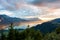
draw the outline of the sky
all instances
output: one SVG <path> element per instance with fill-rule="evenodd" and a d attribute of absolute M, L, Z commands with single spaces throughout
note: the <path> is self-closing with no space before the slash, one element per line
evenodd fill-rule
<path fill-rule="evenodd" d="M 0 0 L 0 15 L 3 14 L 13 17 L 24 18 L 36 18 L 36 17 L 43 20 L 46 20 L 44 19 L 49 20 L 57 18 L 60 18 L 60 0 Z"/>

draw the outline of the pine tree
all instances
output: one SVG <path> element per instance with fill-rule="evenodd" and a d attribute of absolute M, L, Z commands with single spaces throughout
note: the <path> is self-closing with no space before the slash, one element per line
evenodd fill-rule
<path fill-rule="evenodd" d="M 31 26 L 29 25 L 26 27 L 29 28 Z"/>
<path fill-rule="evenodd" d="M 12 22 L 9 28 L 8 40 L 15 40 L 15 31 L 13 27 L 13 23 Z"/>
<path fill-rule="evenodd" d="M 31 36 L 28 37 L 24 39 L 27 40 L 34 40 L 34 38 L 31 38 Z"/>
<path fill-rule="evenodd" d="M 43 37 L 42 33 L 38 30 L 36 32 L 35 30 L 35 35 L 34 40 L 41 40 Z"/>
<path fill-rule="evenodd" d="M 7 40 L 7 39 L 3 31 L 3 28 L 1 31 L 1 39 L 0 40 Z"/>
<path fill-rule="evenodd" d="M 56 34 L 56 32 L 52 32 L 50 33 L 49 33 L 46 35 L 45 36 L 42 40 L 60 40 L 60 34 Z"/>
<path fill-rule="evenodd" d="M 21 40 L 20 33 L 18 30 L 15 30 L 15 37 L 16 35 L 15 40 Z"/>
<path fill-rule="evenodd" d="M 56 30 L 56 33 L 59 34 L 60 34 L 60 28 L 59 26 Z"/>

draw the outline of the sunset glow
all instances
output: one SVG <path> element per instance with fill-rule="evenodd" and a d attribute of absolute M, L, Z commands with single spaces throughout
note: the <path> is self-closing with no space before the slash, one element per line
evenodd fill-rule
<path fill-rule="evenodd" d="M 52 20 L 50 19 L 60 18 L 60 0 L 52 0 L 54 1 L 50 0 L 44 0 L 46 1 L 42 0 L 9 0 L 11 1 L 7 0 L 0 0 L 0 14 L 4 14 L 12 17 L 22 18 L 26 19 L 24 18 L 38 18 L 44 20 Z M 2 13 L 2 11 L 3 11 L 3 12 Z"/>

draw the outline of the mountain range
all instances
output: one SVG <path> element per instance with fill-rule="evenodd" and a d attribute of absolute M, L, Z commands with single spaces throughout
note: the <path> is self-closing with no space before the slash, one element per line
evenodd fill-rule
<path fill-rule="evenodd" d="M 45 34 L 45 33 L 49 33 L 50 32 L 55 31 L 55 29 L 59 27 L 60 23 L 60 18 L 58 18 L 47 22 L 45 22 L 41 24 L 35 25 L 37 26 L 31 27 L 34 28 L 36 30 L 40 30 L 41 32 Z"/>
<path fill-rule="evenodd" d="M 12 23 L 15 25 L 21 25 L 28 24 L 26 25 L 33 23 L 31 24 L 35 24 L 39 22 L 40 21 L 42 21 L 40 19 L 36 18 L 32 18 L 24 19 L 20 18 L 12 17 L 5 15 L 0 15 L 0 29 L 1 27 L 5 28 L 3 27 L 8 26 Z"/>
<path fill-rule="evenodd" d="M 12 17 L 5 15 L 0 15 L 0 25 L 5 25 L 13 23 L 20 23 L 24 22 L 22 23 L 26 22 L 30 22 L 41 21 L 39 18 L 30 18 L 24 19 L 13 17 Z"/>
<path fill-rule="evenodd" d="M 6 15 L 0 15 L 0 25 L 6 25 L 7 24 L 19 22 L 26 21 L 26 20 L 14 17 L 10 17 Z"/>
<path fill-rule="evenodd" d="M 40 23 L 42 21 L 40 19 L 36 18 L 30 18 L 29 20 L 18 18 L 14 17 L 10 17 L 6 15 L 0 15 L 0 25 L 0 29 L 2 26 L 1 25 L 4 25 L 3 27 L 4 28 L 4 26 L 9 25 L 9 24 L 13 23 L 17 25 L 21 23 L 22 22 L 23 22 L 22 25 L 24 22 L 28 24 L 33 23 Z M 60 26 L 60 18 L 56 18 L 58 19 L 50 20 L 52 21 L 45 22 L 41 24 L 38 24 L 32 28 L 36 29 L 34 30 L 40 30 L 40 31 L 45 33 L 53 31 L 58 27 L 59 24 Z"/>

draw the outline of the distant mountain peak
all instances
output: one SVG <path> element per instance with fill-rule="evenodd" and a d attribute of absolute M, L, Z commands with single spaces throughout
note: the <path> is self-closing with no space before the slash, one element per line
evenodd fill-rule
<path fill-rule="evenodd" d="M 45 22 L 41 24 L 36 25 L 34 28 L 37 30 L 39 29 L 40 31 L 44 33 L 48 33 L 54 31 L 60 24 L 60 18 L 55 19 L 50 21 Z"/>
<path fill-rule="evenodd" d="M 0 25 L 3 24 L 9 24 L 13 22 L 14 23 L 24 21 L 26 20 L 14 17 L 10 17 L 6 15 L 0 15 Z"/>

